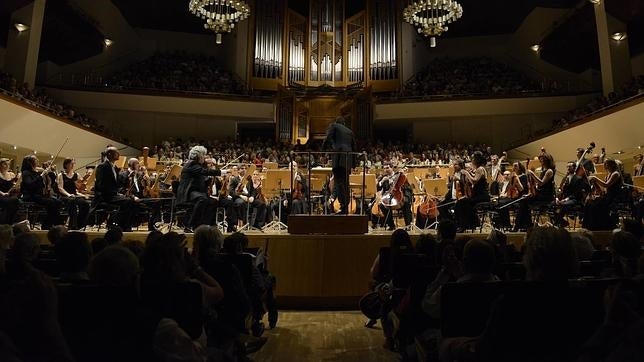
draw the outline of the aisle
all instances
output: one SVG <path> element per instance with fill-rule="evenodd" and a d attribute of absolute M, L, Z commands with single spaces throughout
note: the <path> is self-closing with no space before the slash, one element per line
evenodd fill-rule
<path fill-rule="evenodd" d="M 267 330 L 265 334 L 269 339 L 267 343 L 258 353 L 251 355 L 252 359 L 258 362 L 272 361 L 270 362 L 339 361 L 353 362 L 360 361 L 380 361 L 387 362 L 399 360 L 398 355 L 386 350 L 382 347 L 384 340 L 381 329 L 370 329 L 364 328 L 365 317 L 358 311 L 322 312 L 318 311 L 304 312 L 296 312 L 280 312 L 278 327 L 274 330 Z"/>

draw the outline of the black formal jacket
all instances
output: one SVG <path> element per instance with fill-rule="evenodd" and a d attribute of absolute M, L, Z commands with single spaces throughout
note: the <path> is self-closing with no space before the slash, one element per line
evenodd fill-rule
<path fill-rule="evenodd" d="M 123 185 L 125 192 L 128 192 L 127 188 L 129 185 L 129 181 L 130 169 L 123 169 L 118 175 L 120 185 Z M 131 195 L 135 196 L 139 198 L 144 198 L 143 193 L 144 189 L 141 177 L 137 177 L 138 192 L 136 186 L 137 185 L 132 185 Z"/>
<path fill-rule="evenodd" d="M 350 152 L 356 149 L 356 145 L 353 133 L 348 127 L 336 122 L 329 125 L 326 135 L 326 138 L 323 144 L 323 149 L 335 151 L 348 151 Z M 349 157 L 346 159 L 345 155 L 339 154 L 332 155 L 333 167 L 338 167 L 353 168 L 353 157 Z"/>
<path fill-rule="evenodd" d="M 573 199 L 578 202 L 580 202 L 584 200 L 585 183 L 582 178 L 576 175 L 573 175 L 570 181 L 565 182 L 561 191 L 564 198 L 569 198 Z"/>
<path fill-rule="evenodd" d="M 189 202 L 200 196 L 207 196 L 208 176 L 221 176 L 221 171 L 217 169 L 211 169 L 207 168 L 193 160 L 185 164 L 182 170 L 179 184 L 176 196 L 176 200 L 177 204 Z"/>
<path fill-rule="evenodd" d="M 109 161 L 105 161 L 96 167 L 95 186 L 95 202 L 110 201 L 120 192 L 123 185 L 122 180 L 119 176 L 120 171 L 117 166 L 113 166 Z M 115 178 L 113 170 L 114 169 L 117 175 Z"/>

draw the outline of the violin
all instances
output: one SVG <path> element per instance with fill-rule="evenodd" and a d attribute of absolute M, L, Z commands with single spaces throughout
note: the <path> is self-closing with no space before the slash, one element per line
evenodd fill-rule
<path fill-rule="evenodd" d="M 52 197 L 53 191 L 53 181 L 50 175 L 51 172 L 55 170 L 55 165 L 52 163 L 45 168 L 41 174 L 41 176 L 43 179 L 44 186 L 43 191 L 43 195 L 46 199 Z"/>

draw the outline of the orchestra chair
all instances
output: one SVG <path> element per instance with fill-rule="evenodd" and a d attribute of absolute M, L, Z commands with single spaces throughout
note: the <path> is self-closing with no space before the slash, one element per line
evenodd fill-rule
<path fill-rule="evenodd" d="M 40 221 L 42 217 L 45 217 L 47 212 L 45 207 L 33 202 L 21 201 L 18 210 L 19 215 L 21 213 L 25 215 L 24 220 L 28 220 L 30 229 L 33 230 L 36 228 L 36 224 L 42 225 Z M 61 211 L 61 215 L 66 216 L 67 214 L 67 210 Z"/>
<path fill-rule="evenodd" d="M 479 221 L 479 232 L 482 232 L 486 220 L 490 226 L 494 229 L 496 229 L 495 221 L 498 217 L 499 213 L 496 208 L 496 204 L 493 202 L 482 202 L 477 204 L 474 208 Z"/>
<path fill-rule="evenodd" d="M 217 206 L 215 213 L 215 226 L 220 230 L 222 234 L 226 232 L 228 227 L 226 217 L 226 208 L 222 206 Z"/>
<path fill-rule="evenodd" d="M 100 231 L 103 224 L 102 220 L 105 220 L 105 228 L 109 229 L 112 221 L 116 216 L 118 212 L 119 206 L 105 202 L 99 202 L 97 205 L 90 209 L 90 215 L 94 214 L 94 225 L 97 229 L 97 231 Z"/>
<path fill-rule="evenodd" d="M 551 221 L 554 220 L 554 213 L 555 213 L 554 209 L 555 205 L 554 202 L 536 202 L 529 206 L 530 211 L 532 220 L 535 225 L 539 224 L 539 218 L 542 216 L 548 216 Z"/>

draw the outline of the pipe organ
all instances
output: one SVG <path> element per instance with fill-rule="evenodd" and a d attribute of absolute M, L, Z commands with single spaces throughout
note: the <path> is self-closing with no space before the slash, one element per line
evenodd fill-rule
<path fill-rule="evenodd" d="M 363 0 L 358 6 L 348 0 L 300 0 L 290 2 L 286 0 L 255 0 L 251 23 L 255 30 L 249 33 L 249 43 L 254 45 L 250 85 L 254 89 L 277 90 L 278 86 L 330 87 L 337 88 L 355 87 L 364 88 L 370 86 L 374 92 L 397 90 L 400 86 L 398 65 L 399 19 L 402 11 L 400 2 L 393 0 Z M 348 16 L 347 9 L 352 12 Z"/>
<path fill-rule="evenodd" d="M 399 25 L 402 9 L 399 0 L 255 0 L 252 18 L 249 45 L 254 45 L 250 75 L 250 88 L 277 91 L 275 101 L 276 139 L 281 142 L 306 142 L 310 139 L 323 138 L 327 127 L 339 115 L 344 116 L 358 139 L 368 139 L 371 135 L 373 116 L 372 92 L 394 91 L 400 88 L 398 63 Z"/>

